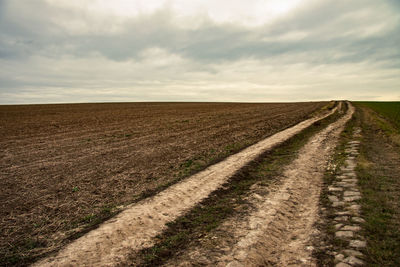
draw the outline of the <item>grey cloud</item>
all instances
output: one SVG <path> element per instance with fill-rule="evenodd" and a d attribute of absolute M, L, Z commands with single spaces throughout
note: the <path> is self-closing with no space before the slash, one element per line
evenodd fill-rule
<path fill-rule="evenodd" d="M 400 83 L 395 77 L 400 68 L 400 7 L 397 1 L 354 0 L 350 2 L 342 0 L 314 1 L 269 24 L 253 27 L 246 27 L 231 23 L 217 23 L 206 17 L 196 30 L 175 25 L 173 12 L 168 9 L 161 9 L 151 14 L 138 16 L 122 23 L 120 31 L 110 32 L 107 27 L 113 27 L 114 21 L 105 21 L 94 30 L 73 32 L 55 23 L 60 19 L 83 26 L 92 26 L 92 21 L 88 13 L 53 7 L 40 0 L 18 1 L 0 0 L 0 67 L 0 95 L 21 103 L 24 97 L 29 100 L 46 98 L 53 102 L 64 93 L 56 90 L 64 90 L 69 99 L 73 99 L 76 88 L 81 88 L 81 99 L 90 99 L 91 92 L 103 100 L 112 99 L 150 100 L 177 99 L 189 86 L 196 86 L 198 81 L 216 83 L 222 78 L 217 74 L 228 73 L 222 82 L 230 83 L 230 76 L 241 80 L 240 66 L 231 66 L 242 60 L 258 62 L 253 64 L 270 64 L 271 69 L 284 70 L 294 64 L 303 64 L 309 68 L 330 65 L 334 68 L 343 64 L 363 63 L 368 68 L 376 68 L 379 77 L 369 83 L 387 94 Z M 235 91 L 235 98 L 246 100 L 257 99 L 265 93 L 273 100 L 285 99 L 295 101 L 300 95 L 303 99 L 330 99 L 333 91 L 346 96 L 347 86 L 357 86 L 357 96 L 363 96 L 363 90 L 369 85 L 362 83 L 344 82 L 339 89 L 321 80 L 321 85 L 314 85 L 310 78 L 305 78 L 308 90 L 296 92 L 264 88 L 254 92 L 247 90 Z M 177 66 L 150 67 L 140 63 L 148 61 L 148 55 L 143 53 L 150 48 L 158 48 L 183 59 Z M 201 91 L 198 87 L 189 100 L 214 99 L 225 95 L 231 97 L 228 91 L 209 89 Z M 168 83 L 168 87 L 187 82 L 188 86 L 173 93 L 157 93 L 157 89 L 149 90 L 159 84 Z M 121 92 L 119 97 L 113 97 L 100 89 L 108 87 L 141 88 L 128 92 Z M 97 73 L 93 69 L 100 55 L 117 69 L 106 66 Z M 363 34 L 364 30 L 379 23 L 383 25 L 383 29 L 374 34 Z M 132 73 L 117 74 L 124 62 L 131 62 Z M 80 63 L 76 71 L 71 61 L 82 59 L 89 59 Z M 364 97 L 380 96 L 371 88 Z M 324 85 L 326 89 L 322 90 L 316 87 Z M 274 80 L 270 83 L 286 83 Z M 293 38 L 286 38 L 293 33 Z M 261 83 L 258 79 L 254 84 Z"/>
<path fill-rule="evenodd" d="M 274 24 L 252 28 L 246 28 L 231 24 L 219 24 L 209 21 L 196 30 L 184 29 L 173 24 L 171 10 L 161 10 L 149 15 L 143 15 L 131 20 L 125 24 L 122 33 L 114 34 L 103 34 L 89 33 L 85 35 L 75 35 L 62 30 L 50 21 L 46 21 L 42 16 L 37 16 L 25 21 L 21 21 L 21 14 L 8 14 L 0 29 L 2 36 L 8 43 L 0 43 L 0 57 L 27 56 L 31 54 L 42 53 L 48 56 L 57 56 L 61 54 L 70 54 L 81 57 L 91 53 L 97 53 L 114 60 L 140 59 L 141 52 L 148 48 L 159 47 L 171 52 L 196 61 L 215 63 L 226 61 L 232 61 L 244 58 L 265 58 L 281 56 L 287 54 L 308 53 L 310 62 L 323 62 L 327 64 L 331 63 L 369 60 L 376 61 L 399 58 L 399 32 L 400 24 L 397 20 L 397 27 L 379 37 L 341 36 L 342 32 L 352 28 L 361 29 L 370 23 L 366 20 L 359 21 L 351 18 L 352 13 L 363 9 L 373 11 L 373 1 L 355 1 L 356 5 L 347 1 L 325 1 L 299 10 L 293 14 L 283 18 Z M 28 7 L 24 6 L 21 10 L 34 9 L 38 10 L 31 13 L 54 12 L 61 14 L 70 11 L 55 10 L 39 1 L 33 1 Z M 276 38 L 282 35 L 297 31 L 304 31 L 310 35 L 298 40 L 280 40 Z M 72 20 L 81 14 L 64 14 L 63 16 L 71 16 Z M 336 56 L 344 51 L 344 56 Z M 22 12 L 22 16 L 27 16 L 26 12 Z"/>

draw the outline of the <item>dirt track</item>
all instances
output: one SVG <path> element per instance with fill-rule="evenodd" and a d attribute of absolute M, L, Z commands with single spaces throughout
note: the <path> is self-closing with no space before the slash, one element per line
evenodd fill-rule
<path fill-rule="evenodd" d="M 333 123 L 317 134 L 313 136 L 299 152 L 299 157 L 285 168 L 284 172 L 278 183 L 274 185 L 256 185 L 250 193 L 249 200 L 255 208 L 249 216 L 243 217 L 236 217 L 225 222 L 217 232 L 223 233 L 212 246 L 205 245 L 191 248 L 176 259 L 167 262 L 164 266 L 196 266 L 200 265 L 215 266 L 228 266 L 232 267 L 245 266 L 315 266 L 316 262 L 312 257 L 312 239 L 314 235 L 318 235 L 318 230 L 313 227 L 318 218 L 318 206 L 320 193 L 322 185 L 322 178 L 329 158 L 346 123 L 351 117 L 355 109 L 351 106 L 345 116 Z"/>
<path fill-rule="evenodd" d="M 249 162 L 253 160 L 261 153 L 273 147 L 294 135 L 311 124 L 331 114 L 334 110 L 323 116 L 307 120 L 274 135 L 264 140 L 189 178 L 182 182 L 172 186 L 154 197 L 145 200 L 129 207 L 113 219 L 108 221 L 95 230 L 80 238 L 65 248 L 55 257 L 48 258 L 38 262 L 37 266 L 60 266 L 77 265 L 94 266 L 99 264 L 103 266 L 114 265 L 123 261 L 126 255 L 130 252 L 151 246 L 153 238 L 164 229 L 166 223 L 172 221 L 203 199 L 220 186 L 239 169 Z"/>

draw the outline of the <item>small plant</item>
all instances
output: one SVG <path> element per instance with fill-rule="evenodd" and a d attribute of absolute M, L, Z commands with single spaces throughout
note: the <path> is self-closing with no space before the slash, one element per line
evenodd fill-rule
<path fill-rule="evenodd" d="M 80 189 L 76 186 L 75 185 L 72 189 L 72 192 L 78 192 L 79 190 Z"/>
<path fill-rule="evenodd" d="M 92 214 L 90 214 L 86 216 L 82 219 L 83 222 L 88 223 L 92 222 L 96 217 L 96 215 Z"/>

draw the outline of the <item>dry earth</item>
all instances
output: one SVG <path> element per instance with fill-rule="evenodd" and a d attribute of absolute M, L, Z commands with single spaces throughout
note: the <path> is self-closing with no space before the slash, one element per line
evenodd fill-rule
<path fill-rule="evenodd" d="M 143 194 L 178 180 L 249 145 L 303 120 L 327 103 L 252 104 L 183 103 L 122 103 L 118 104 L 33 105 L 25 106 L 0 106 L 0 254 L 1 264 L 26 264 L 36 257 L 55 250 L 76 237 L 76 234 L 113 215 L 121 206 L 137 201 Z"/>
<path fill-rule="evenodd" d="M 172 221 L 190 209 L 227 181 L 234 173 L 265 151 L 272 148 L 298 133 L 312 124 L 332 114 L 336 108 L 324 114 L 307 120 L 265 139 L 251 146 L 219 163 L 212 166 L 192 176 L 177 184 L 171 186 L 157 195 L 130 206 L 124 211 L 95 230 L 80 238 L 65 248 L 57 255 L 38 262 L 36 266 L 73 266 L 77 265 L 88 266 L 113 266 L 124 261 L 126 257 L 134 251 L 138 251 L 144 248 L 153 245 L 154 237 L 162 232 L 168 222 Z"/>

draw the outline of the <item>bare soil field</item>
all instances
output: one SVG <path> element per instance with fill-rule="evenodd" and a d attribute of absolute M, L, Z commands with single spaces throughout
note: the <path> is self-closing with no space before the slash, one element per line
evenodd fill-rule
<path fill-rule="evenodd" d="M 117 213 L 123 206 L 139 200 L 258 141 L 305 119 L 328 103 L 253 104 L 190 103 L 123 103 L 117 104 L 32 105 L 28 106 L 0 106 L 0 204 L 0 263 L 24 265 L 45 254 L 56 250 L 94 226 Z"/>

